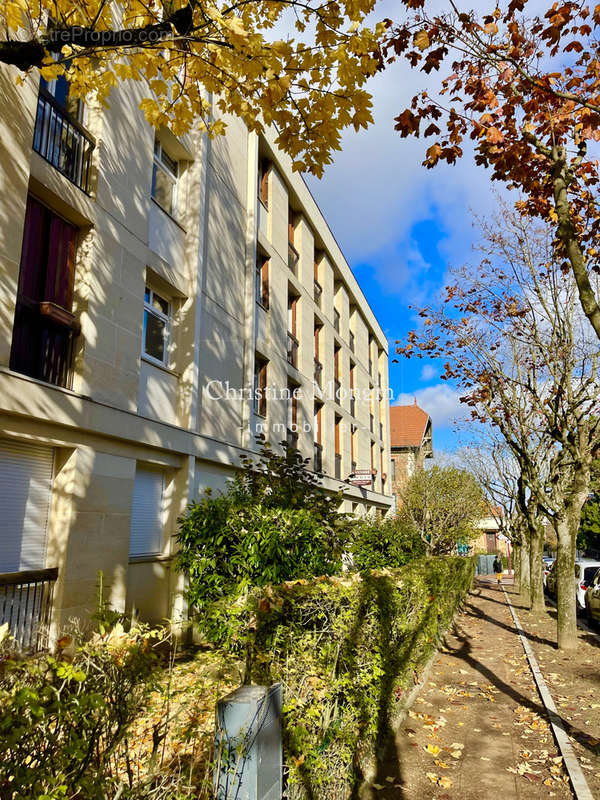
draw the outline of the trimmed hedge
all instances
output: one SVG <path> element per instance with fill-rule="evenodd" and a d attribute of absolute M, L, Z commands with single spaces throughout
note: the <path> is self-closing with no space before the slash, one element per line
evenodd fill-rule
<path fill-rule="evenodd" d="M 284 755 L 289 769 L 290 797 L 294 800 L 342 800 L 356 794 L 367 775 L 373 772 L 375 754 L 383 748 L 406 691 L 413 686 L 472 583 L 474 568 L 473 559 L 443 557 L 419 559 L 400 569 L 348 574 L 342 577 L 299 580 L 255 591 L 250 599 L 255 629 L 249 648 L 249 681 L 265 685 L 281 681 L 284 688 Z"/>

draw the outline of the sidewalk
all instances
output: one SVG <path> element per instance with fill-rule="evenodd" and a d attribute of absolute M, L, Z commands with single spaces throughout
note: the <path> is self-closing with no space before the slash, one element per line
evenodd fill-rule
<path fill-rule="evenodd" d="M 488 800 L 569 798 L 573 796 L 539 696 L 502 590 L 495 584 L 480 578 L 469 595 L 443 650 L 433 666 L 429 678 L 379 769 L 374 797 L 386 799 Z M 530 626 L 543 624 L 551 627 L 552 621 L 545 613 L 543 621 L 523 612 L 511 586 L 506 585 L 531 642 L 547 648 L 539 662 L 546 674 L 544 659 L 562 660 L 547 631 L 543 637 L 530 632 Z M 597 786 L 593 739 L 576 750 L 579 759 L 583 746 L 588 758 L 586 776 L 592 790 Z M 600 705 L 597 646 L 587 645 L 595 650 L 595 657 L 584 681 L 591 694 L 595 693 Z M 550 681 L 549 686 L 561 715 L 563 709 Z M 579 663 L 579 652 L 566 660 L 571 666 Z M 592 715 L 600 722 L 598 710 L 588 710 L 582 715 Z M 587 709 L 594 705 L 586 695 Z"/>

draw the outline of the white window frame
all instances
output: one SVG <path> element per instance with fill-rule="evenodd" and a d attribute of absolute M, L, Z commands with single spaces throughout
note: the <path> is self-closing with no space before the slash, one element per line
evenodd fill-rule
<path fill-rule="evenodd" d="M 144 291 L 144 312 L 141 351 L 142 357 L 152 363 L 162 367 L 168 368 L 170 360 L 172 324 L 172 312 L 173 308 L 172 299 L 161 292 L 156 292 L 150 284 L 146 283 Z M 160 360 L 145 350 L 146 338 L 146 314 L 151 314 L 165 323 L 164 352 L 164 360 Z M 169 311 L 166 315 L 152 304 L 153 299 L 155 294 L 167 302 Z M 146 292 L 149 292 L 149 298 L 146 300 Z"/>
<path fill-rule="evenodd" d="M 179 161 L 168 154 L 159 139 L 155 138 L 154 146 L 153 171 L 151 193 L 152 198 L 164 212 L 175 219 L 176 217 L 178 190 L 178 183 L 180 175 L 180 168 Z M 172 193 L 171 210 L 166 209 L 155 196 L 155 169 L 160 169 L 167 177 L 172 185 Z M 163 155 L 175 164 L 175 173 L 171 168 L 163 159 Z"/>

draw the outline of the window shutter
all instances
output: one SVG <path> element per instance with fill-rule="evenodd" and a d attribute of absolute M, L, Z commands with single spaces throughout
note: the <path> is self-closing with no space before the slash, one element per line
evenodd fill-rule
<path fill-rule="evenodd" d="M 46 567 L 47 532 L 52 486 L 54 449 L 36 445 L 0 440 L 0 507 L 2 515 L 2 534 L 0 538 L 0 572 L 12 572 L 41 569 Z"/>
<path fill-rule="evenodd" d="M 130 542 L 130 556 L 148 555 L 161 553 L 163 549 L 163 531 L 162 516 L 164 477 L 163 471 L 138 466 L 136 470 L 131 517 Z"/>

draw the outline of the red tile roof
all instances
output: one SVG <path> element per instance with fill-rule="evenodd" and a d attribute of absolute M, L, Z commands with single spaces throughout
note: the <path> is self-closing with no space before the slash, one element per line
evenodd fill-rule
<path fill-rule="evenodd" d="M 397 406 L 390 407 L 390 421 L 391 447 L 420 447 L 430 418 L 428 414 L 415 404 L 411 405 Z"/>

